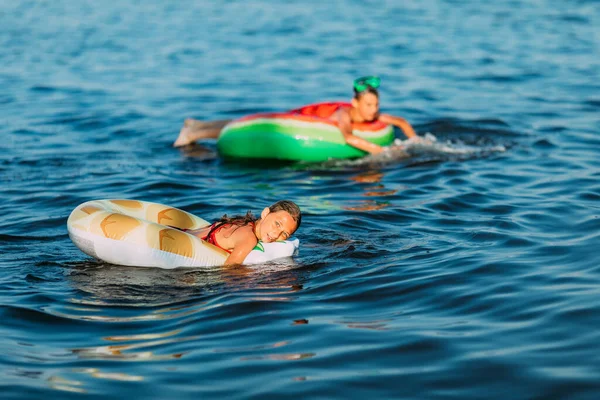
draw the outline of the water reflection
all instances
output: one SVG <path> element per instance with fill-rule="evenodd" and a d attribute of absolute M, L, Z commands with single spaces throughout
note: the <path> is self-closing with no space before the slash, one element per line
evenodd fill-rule
<path fill-rule="evenodd" d="M 195 270 L 180 269 L 170 270 L 155 268 L 144 268 L 116 266 L 99 262 L 89 261 L 91 262 L 76 264 L 71 270 L 68 277 L 71 285 L 81 292 L 82 296 L 72 301 L 95 306 L 102 305 L 136 305 L 141 306 L 156 305 L 167 305 L 192 299 L 202 290 L 206 290 L 222 284 L 219 271 L 215 269 Z"/>
<path fill-rule="evenodd" d="M 363 187 L 365 191 L 364 196 L 367 197 L 375 197 L 380 198 L 395 195 L 397 190 L 386 188 L 381 182 L 384 175 L 382 172 L 375 170 L 370 170 L 350 177 L 351 180 L 364 185 Z M 359 202 L 359 204 L 352 206 L 344 206 L 343 209 L 353 211 L 371 211 L 380 210 L 388 207 L 393 204 L 391 202 L 377 199 L 367 199 Z"/>
<path fill-rule="evenodd" d="M 94 262 L 81 263 L 72 266 L 68 276 L 70 284 L 79 292 L 65 305 L 49 307 L 44 312 L 73 320 L 128 324 L 133 334 L 104 335 L 96 338 L 86 336 L 85 346 L 66 348 L 67 352 L 82 360 L 149 362 L 178 360 L 186 356 L 189 351 L 181 351 L 181 342 L 200 342 L 206 338 L 196 335 L 181 336 L 188 326 L 203 317 L 203 313 L 229 305 L 225 299 L 233 292 L 247 292 L 247 301 L 273 302 L 291 301 L 296 298 L 295 294 L 302 290 L 301 274 L 291 260 L 280 260 L 275 264 L 249 267 L 165 270 L 154 268 L 123 267 Z M 91 391 L 89 381 L 66 376 L 71 373 L 82 374 L 92 378 L 125 381 L 145 381 L 148 376 L 126 374 L 121 371 L 94 368 L 73 369 L 51 377 L 47 380 L 51 387 L 58 390 L 82 393 Z M 287 352 L 275 354 L 243 355 L 240 359 L 298 360 L 313 357 L 315 353 L 299 353 Z M 289 341 L 280 341 L 269 345 L 234 348 L 214 349 L 214 353 L 247 352 L 260 352 L 289 345 Z M 155 321 L 169 321 L 171 329 L 157 333 Z M 308 324 L 308 319 L 298 319 L 293 321 L 292 325 Z M 86 345 L 95 342 L 101 345 Z M 105 328 L 97 332 L 107 332 Z"/>
<path fill-rule="evenodd" d="M 137 382 L 144 381 L 144 377 L 137 375 L 133 375 L 122 372 L 107 372 L 97 368 L 76 368 L 68 371 L 73 374 L 82 374 L 88 377 L 99 379 L 126 382 Z M 48 384 L 52 389 L 75 393 L 88 393 L 90 390 L 85 387 L 86 383 L 78 379 L 70 379 L 64 376 L 58 375 L 52 375 L 46 379 Z"/>
<path fill-rule="evenodd" d="M 161 340 L 154 340 L 138 343 L 118 345 L 107 345 L 82 348 L 77 348 L 71 349 L 71 352 L 80 358 L 85 359 L 99 359 L 110 360 L 133 361 L 151 361 L 177 359 L 182 357 L 185 353 L 162 354 L 158 355 L 151 351 L 138 351 L 136 350 L 159 346 L 161 347 L 170 344 L 196 340 L 199 338 L 193 335 L 192 337 L 176 338 Z"/>
<path fill-rule="evenodd" d="M 391 320 L 375 320 L 373 321 L 342 321 L 341 323 L 347 327 L 353 329 L 361 329 L 372 330 L 383 331 L 391 329 L 388 325 Z"/>
<path fill-rule="evenodd" d="M 119 381 L 134 382 L 142 381 L 145 379 L 141 376 L 137 375 L 131 375 L 126 373 L 118 372 L 104 372 L 97 368 L 87 368 L 83 369 L 75 369 L 74 372 L 87 374 L 92 377 L 102 379 L 107 379 Z"/>
<path fill-rule="evenodd" d="M 309 352 L 307 353 L 287 353 L 267 354 L 249 355 L 240 357 L 240 360 L 244 361 L 257 360 L 299 360 L 314 357 L 317 353 Z M 291 341 L 281 341 L 266 345 L 260 345 L 248 347 L 232 347 L 213 350 L 217 353 L 235 353 L 246 352 L 267 351 L 271 349 L 284 347 L 290 345 Z"/>
<path fill-rule="evenodd" d="M 168 270 L 157 268 L 146 268 L 115 266 L 98 262 L 81 263 L 73 267 L 68 277 L 71 285 L 81 293 L 80 297 L 71 299 L 71 303 L 86 306 L 116 306 L 121 305 L 147 307 L 152 306 L 168 306 L 168 309 L 155 310 L 149 319 L 169 318 L 167 314 L 172 313 L 174 303 L 182 303 L 225 290 L 238 290 L 255 288 L 276 290 L 283 289 L 286 293 L 291 287 L 292 291 L 301 289 L 295 269 L 298 265 L 290 258 L 284 258 L 266 264 L 247 266 L 203 268 L 196 269 L 182 268 Z M 93 311 L 98 309 L 81 307 L 73 309 L 79 312 Z M 88 315 L 86 319 L 97 319 L 95 315 Z"/>
<path fill-rule="evenodd" d="M 365 200 L 360 205 L 343 207 L 345 210 L 356 211 L 374 211 L 383 209 L 388 207 L 392 204 L 389 202 L 381 202 L 373 200 Z"/>
<path fill-rule="evenodd" d="M 199 161 L 210 160 L 218 159 L 218 155 L 215 150 L 197 143 L 191 145 L 179 148 L 183 156 L 195 159 Z"/>
<path fill-rule="evenodd" d="M 83 386 L 83 382 L 76 380 L 67 379 L 62 377 L 58 375 L 52 375 L 47 379 L 48 385 L 54 389 L 64 391 L 76 393 L 87 393 L 86 389 L 81 386 Z"/>
<path fill-rule="evenodd" d="M 229 289 L 259 291 L 265 295 L 254 295 L 248 300 L 261 301 L 290 301 L 294 299 L 291 295 L 303 289 L 303 285 L 300 283 L 298 273 L 293 270 L 288 269 L 289 265 L 284 266 L 283 270 L 271 265 L 270 267 L 264 268 L 260 268 L 241 266 L 232 267 L 222 269 L 221 276 Z"/>
<path fill-rule="evenodd" d="M 276 354 L 262 355 L 243 357 L 241 359 L 242 361 L 259 360 L 285 360 L 292 361 L 305 359 L 314 357 L 317 353 L 288 353 L 284 354 Z"/>

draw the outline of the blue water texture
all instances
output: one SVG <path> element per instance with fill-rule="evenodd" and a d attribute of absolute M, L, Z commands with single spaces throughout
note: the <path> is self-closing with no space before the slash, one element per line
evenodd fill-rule
<path fill-rule="evenodd" d="M 298 2 L 252 1 L 0 1 L 0 396 L 4 399 L 226 399 L 599 399 L 600 387 L 600 2 L 589 0 L 501 0 L 494 2 L 466 0 Z M 138 199 L 171 205 L 208 219 L 260 210 L 279 199 L 295 200 L 303 210 L 299 255 L 277 267 L 164 270 L 110 265 L 84 255 L 69 239 L 65 223 L 70 212 L 84 201 L 110 198 Z M 319 101 L 350 101 L 352 79 L 366 75 L 381 76 L 381 111 L 406 118 L 420 135 L 436 139 L 433 145 L 408 145 L 406 157 L 387 156 L 313 164 L 283 164 L 272 161 L 239 162 L 220 158 L 213 139 L 182 148 L 171 147 L 186 117 L 207 120 L 238 118 L 256 112 L 282 111 Z"/>

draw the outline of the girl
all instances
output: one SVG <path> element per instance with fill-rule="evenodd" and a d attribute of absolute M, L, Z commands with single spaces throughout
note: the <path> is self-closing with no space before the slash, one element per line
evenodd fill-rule
<path fill-rule="evenodd" d="M 283 200 L 277 202 L 269 207 L 264 208 L 259 218 L 255 219 L 250 212 L 243 216 L 237 216 L 229 218 L 225 215 L 218 221 L 207 227 L 195 230 L 185 230 L 186 232 L 194 235 L 230 253 L 224 265 L 241 264 L 250 252 L 260 240 L 267 243 L 277 241 L 286 240 L 299 228 L 301 221 L 301 211 L 293 201 Z"/>
<path fill-rule="evenodd" d="M 353 84 L 354 96 L 350 103 L 344 102 L 333 102 L 313 104 L 292 110 L 291 112 L 306 115 L 315 116 L 332 120 L 337 124 L 345 139 L 347 144 L 369 153 L 376 154 L 383 151 L 384 147 L 372 143 L 353 134 L 353 124 L 361 124 L 380 121 L 386 124 L 393 125 L 401 129 L 405 136 L 409 138 L 418 138 L 412 126 L 403 118 L 379 113 L 379 97 L 378 88 L 380 84 L 380 77 L 371 76 L 356 79 Z M 207 121 L 201 121 L 190 118 L 186 119 L 178 137 L 173 146 L 177 147 L 189 144 L 199 139 L 218 138 L 223 127 L 228 124 L 231 120 Z"/>
<path fill-rule="evenodd" d="M 365 77 L 356 79 L 353 84 L 354 96 L 350 105 L 346 104 L 342 104 L 332 112 L 329 118 L 337 122 L 340 130 L 344 136 L 346 143 L 352 146 L 371 154 L 377 154 L 385 150 L 383 147 L 370 142 L 353 134 L 353 124 L 368 123 L 376 121 L 380 121 L 386 124 L 399 127 L 408 139 L 418 137 L 412 127 L 405 119 L 386 114 L 380 114 L 379 109 L 379 95 L 377 89 L 380 84 L 380 78 L 374 77 Z"/>

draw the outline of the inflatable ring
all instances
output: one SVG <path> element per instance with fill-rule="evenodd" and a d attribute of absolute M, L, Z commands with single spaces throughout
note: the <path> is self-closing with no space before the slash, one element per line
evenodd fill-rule
<path fill-rule="evenodd" d="M 68 233 L 74 244 L 87 255 L 112 264 L 128 266 L 171 268 L 182 267 L 203 267 L 223 265 L 229 254 L 221 249 L 179 229 L 198 229 L 211 225 L 206 220 L 179 209 L 160 204 L 136 200 L 114 199 L 112 200 L 96 200 L 83 203 L 72 211 L 67 222 Z M 279 242 L 267 243 L 259 242 L 244 260 L 244 264 L 255 264 L 262 263 L 278 258 L 292 256 L 298 247 L 299 241 L 295 239 Z"/>
<path fill-rule="evenodd" d="M 363 157 L 366 153 L 347 144 L 337 124 L 332 120 L 313 115 L 306 115 L 296 111 L 291 111 L 284 113 L 274 113 L 254 114 L 232 121 L 223 128 L 217 142 L 217 149 L 222 156 L 232 158 L 257 159 L 275 159 L 291 161 L 320 162 L 332 159 L 345 159 Z M 353 124 L 353 134 L 373 143 L 383 146 L 392 145 L 394 138 L 393 127 L 378 121 L 368 123 Z"/>

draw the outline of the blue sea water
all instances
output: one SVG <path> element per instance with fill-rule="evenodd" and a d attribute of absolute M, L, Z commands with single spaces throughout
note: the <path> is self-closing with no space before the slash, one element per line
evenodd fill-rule
<path fill-rule="evenodd" d="M 467 0 L 300 2 L 253 2 L 19 1 L 0 0 L 0 397 L 8 399 L 86 398 L 189 399 L 204 398 L 599 399 L 600 395 L 600 5 L 597 1 L 506 0 L 486 2 Z M 127 197 L 173 205 L 208 219 L 260 209 L 281 198 L 295 200 L 304 211 L 300 253 L 283 268 L 167 270 L 113 266 L 89 258 L 74 246 L 67 235 L 66 220 L 72 209 L 86 200 Z M 350 99 L 353 78 L 371 74 L 382 76 L 381 110 L 407 118 L 419 133 L 437 138 L 436 146 L 411 146 L 411 158 L 377 157 L 313 165 L 283 165 L 271 162 L 237 163 L 220 159 L 213 140 L 179 150 L 171 147 L 185 118 L 212 119 L 237 118 L 253 112 L 286 110 L 317 101 Z"/>

